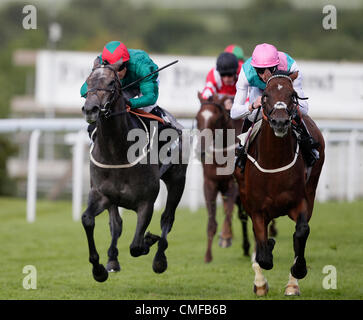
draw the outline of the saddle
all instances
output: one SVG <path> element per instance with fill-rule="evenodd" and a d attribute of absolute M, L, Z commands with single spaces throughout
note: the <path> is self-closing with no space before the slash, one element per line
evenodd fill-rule
<path fill-rule="evenodd" d="M 141 109 L 134 109 L 132 110 L 128 105 L 127 110 L 128 112 L 135 115 L 145 118 L 155 120 L 165 125 L 165 120 L 163 119 L 159 116 L 145 111 Z"/>

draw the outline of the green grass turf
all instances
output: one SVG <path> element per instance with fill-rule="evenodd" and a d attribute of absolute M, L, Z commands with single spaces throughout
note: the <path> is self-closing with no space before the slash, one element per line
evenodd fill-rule
<path fill-rule="evenodd" d="M 174 226 L 168 238 L 169 246 L 166 252 L 168 259 L 168 270 L 162 274 L 155 274 L 152 270 L 152 262 L 156 249 L 156 245 L 152 247 L 148 255 L 134 258 L 129 255 L 129 247 L 135 231 L 136 217 L 135 212 L 123 211 L 123 233 L 119 241 L 119 260 L 122 268 L 121 272 L 111 274 L 106 282 L 98 283 L 92 278 L 91 265 L 88 261 L 88 250 L 86 238 L 81 222 L 73 222 L 71 215 L 71 203 L 38 201 L 36 222 L 28 224 L 25 218 L 26 202 L 22 199 L 0 198 L 0 299 L 156 299 L 160 300 L 175 299 L 257 299 L 252 291 L 254 275 L 249 258 L 243 256 L 241 248 L 241 227 L 235 210 L 233 220 L 234 240 L 231 247 L 226 249 L 219 248 L 217 235 L 213 245 L 214 260 L 208 265 L 203 262 L 206 245 L 206 229 L 207 217 L 205 208 L 193 214 L 185 209 L 178 209 Z M 316 204 L 313 216 L 310 222 L 311 229 L 306 249 L 306 258 L 308 266 L 308 276 L 300 281 L 301 297 L 285 297 L 283 293 L 293 259 L 292 238 L 294 223 L 286 217 L 282 217 L 277 220 L 278 234 L 274 251 L 274 266 L 272 270 L 263 272 L 271 287 L 268 296 L 260 299 L 363 299 L 363 201 L 351 203 L 334 203 Z M 110 242 L 107 211 L 96 218 L 95 239 L 101 262 L 105 265 L 107 261 L 107 252 Z M 34 265 L 37 270 L 37 289 L 24 290 L 23 285 L 23 268 L 27 265 Z M 337 271 L 337 289 L 324 290 L 322 283 L 325 276 L 322 271 L 325 265 L 334 265 Z M 160 234 L 159 222 L 161 212 L 155 212 L 149 230 L 153 233 Z M 222 224 L 223 212 L 219 207 L 217 217 L 219 224 L 217 234 Z M 249 219 L 249 237 L 253 248 L 251 223 Z"/>

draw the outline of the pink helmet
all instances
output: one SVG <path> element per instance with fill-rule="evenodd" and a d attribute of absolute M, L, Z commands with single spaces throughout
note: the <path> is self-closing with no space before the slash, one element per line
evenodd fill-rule
<path fill-rule="evenodd" d="M 256 46 L 253 52 L 252 57 L 251 65 L 254 67 L 259 68 L 266 68 L 276 66 L 279 64 L 279 57 L 278 52 L 275 46 L 274 46 L 270 44 L 264 43 Z"/>

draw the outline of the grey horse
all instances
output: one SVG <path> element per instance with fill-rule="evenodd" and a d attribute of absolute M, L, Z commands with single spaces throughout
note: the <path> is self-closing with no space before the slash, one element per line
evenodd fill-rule
<path fill-rule="evenodd" d="M 112 65 L 100 65 L 96 58 L 91 75 L 87 78 L 88 92 L 82 111 L 88 123 L 96 123 L 96 133 L 91 153 L 90 171 L 91 181 L 91 187 L 88 199 L 88 206 L 82 216 L 82 223 L 86 233 L 89 247 L 89 260 L 93 267 L 93 276 L 96 281 L 102 282 L 107 280 L 108 272 L 121 270 L 118 260 L 117 242 L 122 232 L 122 219 L 119 214 L 118 207 L 130 209 L 137 213 L 137 223 L 134 237 L 130 247 L 130 254 L 134 257 L 148 254 L 150 247 L 158 241 L 158 247 L 152 266 L 155 273 L 163 273 L 167 268 L 167 259 L 164 253 L 168 246 L 167 237 L 173 225 L 176 210 L 184 190 L 187 165 L 181 161 L 169 165 L 169 167 L 161 173 L 162 164 L 150 162 L 150 151 L 146 155 L 145 162 L 137 161 L 130 163 L 127 156 L 127 151 L 134 142 L 128 140 L 127 136 L 131 129 L 144 127 L 140 121 L 127 111 L 125 100 L 117 73 L 119 67 L 118 62 Z M 112 240 L 108 252 L 108 262 L 106 268 L 100 263 L 94 240 L 95 217 L 107 209 L 109 213 L 109 223 Z M 161 179 L 165 182 L 168 194 L 165 209 L 161 216 L 161 236 L 145 233 L 153 215 L 154 203 L 158 195 Z"/>

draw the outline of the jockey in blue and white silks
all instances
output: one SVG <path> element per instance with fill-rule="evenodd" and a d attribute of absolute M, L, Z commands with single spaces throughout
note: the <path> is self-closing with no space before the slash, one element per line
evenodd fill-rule
<path fill-rule="evenodd" d="M 248 108 L 262 96 L 262 93 L 266 86 L 266 84 L 259 76 L 256 70 L 265 68 L 267 67 L 255 67 L 251 64 L 254 57 L 250 57 L 243 65 L 236 85 L 236 93 L 233 106 L 231 110 L 231 117 L 234 119 L 238 119 L 247 117 L 252 121 L 256 111 L 251 114 L 251 108 Z M 298 77 L 293 83 L 294 88 L 299 97 L 305 97 L 302 87 L 302 74 L 295 60 L 285 52 L 277 51 L 278 59 L 276 59 L 270 63 L 265 64 L 274 72 L 274 68 L 285 71 L 294 72 L 298 71 Z M 307 100 L 301 100 L 299 103 L 301 114 L 308 114 L 308 104 Z M 249 97 L 249 101 L 245 101 L 247 97 Z M 253 109 L 256 109 L 255 105 Z"/>
<path fill-rule="evenodd" d="M 254 120 L 258 108 L 261 107 L 261 99 L 263 91 L 266 87 L 267 80 L 272 76 L 275 71 L 280 70 L 293 73 L 298 71 L 298 75 L 293 83 L 293 87 L 299 98 L 306 98 L 302 88 L 302 74 L 295 60 L 286 53 L 279 51 L 271 44 L 264 43 L 256 46 L 251 57 L 243 65 L 236 84 L 236 93 L 230 114 L 232 119 L 238 119 L 243 118 L 245 119 L 242 132 L 246 131 Z M 294 118 L 295 124 L 294 129 L 298 134 L 298 139 L 307 167 L 311 167 L 319 158 L 319 153 L 317 150 L 318 144 L 311 136 L 304 122 L 302 115 L 307 115 L 308 111 L 308 104 L 306 100 L 299 100 L 298 105 L 299 111 Z M 240 167 L 243 171 L 247 156 L 243 145 L 237 152 L 236 166 Z M 262 117 L 261 112 L 258 116 Z M 248 101 L 245 100 L 249 97 Z"/>

